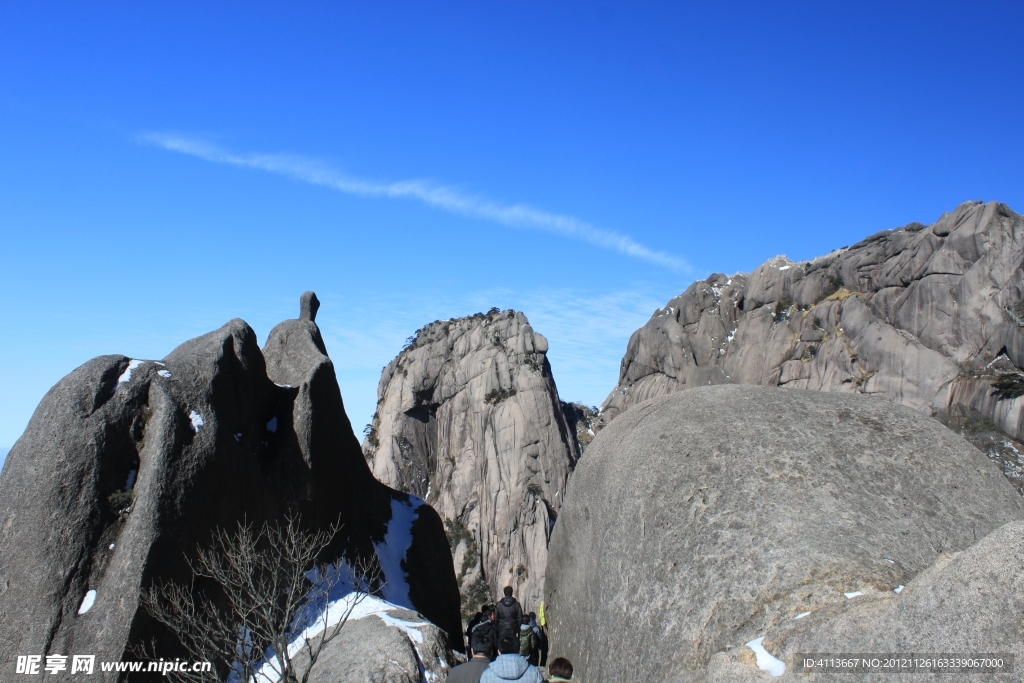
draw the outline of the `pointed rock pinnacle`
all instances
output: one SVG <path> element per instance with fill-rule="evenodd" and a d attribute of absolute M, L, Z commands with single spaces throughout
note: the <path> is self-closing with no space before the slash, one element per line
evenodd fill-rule
<path fill-rule="evenodd" d="M 318 310 L 320 306 L 320 302 L 313 291 L 307 291 L 300 296 L 300 320 L 307 320 L 314 322 Z"/>

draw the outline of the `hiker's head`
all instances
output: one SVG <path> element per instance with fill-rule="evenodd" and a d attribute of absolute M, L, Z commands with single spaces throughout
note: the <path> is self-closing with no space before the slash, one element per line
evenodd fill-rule
<path fill-rule="evenodd" d="M 485 604 L 484 604 L 480 606 L 480 610 L 479 611 L 483 614 L 487 613 L 489 611 L 490 607 L 489 605 Z"/>
<path fill-rule="evenodd" d="M 506 586 L 504 589 L 504 593 L 505 597 L 511 597 L 513 594 L 513 588 L 510 586 Z"/>
<path fill-rule="evenodd" d="M 528 615 L 529 616 L 531 620 L 535 620 L 537 615 L 536 616 L 536 612 L 531 611 Z"/>
<path fill-rule="evenodd" d="M 493 642 L 482 633 L 474 633 L 471 642 L 471 648 L 475 656 L 476 655 L 483 655 L 489 658 L 493 657 Z"/>
<path fill-rule="evenodd" d="M 565 679 L 571 679 L 573 672 L 573 667 L 569 660 L 563 657 L 558 657 L 551 661 L 548 666 L 548 675 L 555 676 Z"/>
<path fill-rule="evenodd" d="M 524 615 L 521 620 L 521 624 L 524 625 L 529 625 L 530 623 L 530 619 L 528 615 Z"/>
<path fill-rule="evenodd" d="M 514 635 L 505 635 L 501 640 L 498 647 L 499 654 L 519 654 L 520 648 L 520 641 L 518 637 Z"/>

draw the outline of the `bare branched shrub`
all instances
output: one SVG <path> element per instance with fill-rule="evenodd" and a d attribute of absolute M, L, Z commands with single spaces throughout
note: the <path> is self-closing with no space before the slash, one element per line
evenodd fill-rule
<path fill-rule="evenodd" d="M 370 592 L 382 588 L 380 564 L 359 561 L 328 564 L 317 560 L 339 530 L 339 525 L 314 533 L 303 531 L 296 516 L 287 516 L 284 525 L 265 524 L 256 531 L 251 523 L 240 523 L 235 532 L 217 529 L 209 548 L 200 548 L 190 565 L 194 575 L 192 583 L 158 582 L 143 593 L 143 603 L 152 616 L 175 634 L 193 661 L 210 661 L 215 671 L 205 673 L 169 672 L 171 680 L 208 683 L 234 671 L 241 683 L 306 683 L 324 647 L 340 633 L 353 610 Z M 351 588 L 351 593 L 328 610 L 328 604 L 343 588 Z M 152 643 L 138 654 L 155 660 Z M 315 637 L 299 638 L 307 629 Z"/>

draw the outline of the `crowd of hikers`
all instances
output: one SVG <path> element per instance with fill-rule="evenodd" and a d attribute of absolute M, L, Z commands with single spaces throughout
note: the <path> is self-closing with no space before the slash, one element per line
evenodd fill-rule
<path fill-rule="evenodd" d="M 543 606 L 539 620 L 535 612 L 526 613 L 515 598 L 511 587 L 504 587 L 504 598 L 494 605 L 482 605 L 479 611 L 469 623 L 466 632 L 469 661 L 453 668 L 448 675 L 447 683 L 499 683 L 510 681 L 525 683 L 538 683 L 572 681 L 573 668 L 570 662 L 562 656 L 547 663 L 548 647 Z M 549 678 L 545 679 L 540 672 L 540 667 L 546 667 Z"/>

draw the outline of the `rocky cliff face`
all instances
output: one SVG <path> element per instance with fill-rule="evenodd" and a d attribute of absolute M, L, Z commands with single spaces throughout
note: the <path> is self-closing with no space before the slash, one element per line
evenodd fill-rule
<path fill-rule="evenodd" d="M 581 455 L 596 435 L 601 426 L 601 415 L 599 409 L 595 406 L 587 406 L 581 403 L 568 403 L 562 402 L 562 409 L 570 428 L 574 432 L 579 449 Z"/>
<path fill-rule="evenodd" d="M 584 681 L 769 681 L 747 643 L 763 637 L 763 645 L 791 668 L 795 652 L 1005 652 L 1024 657 L 1020 636 L 1021 542 L 1008 542 L 1024 521 L 1024 501 L 987 458 L 954 432 L 906 407 L 855 395 L 736 385 L 705 387 L 652 399 L 631 408 L 598 433 L 572 477 L 551 542 L 546 588 L 552 650 L 568 656 Z M 960 552 L 958 561 L 945 565 L 951 554 Z"/>
<path fill-rule="evenodd" d="M 777 652 L 781 660 L 794 662 L 798 652 L 821 652 L 840 647 L 860 653 L 885 651 L 894 645 L 900 652 L 966 652 L 981 646 L 985 652 L 1012 654 L 1015 659 L 1012 673 L 982 674 L 917 673 L 885 677 L 889 680 L 908 682 L 926 680 L 990 681 L 1000 678 L 1020 680 L 1019 663 L 1024 653 L 1021 625 L 1024 619 L 1024 521 L 1004 524 L 964 551 L 943 556 L 930 568 L 913 579 L 898 593 L 887 591 L 862 596 L 830 609 L 813 612 L 800 620 L 791 620 L 764 640 L 765 648 Z M 804 681 L 835 681 L 835 673 L 799 673 L 795 663 L 790 679 Z M 876 673 L 843 674 L 843 681 L 877 681 L 882 677 Z"/>
<path fill-rule="evenodd" d="M 89 653 L 117 662 L 130 646 L 155 639 L 159 650 L 174 656 L 176 640 L 139 607 L 140 592 L 156 580 L 186 581 L 192 576 L 187 563 L 215 528 L 234 528 L 243 518 L 257 524 L 296 510 L 309 527 L 321 530 L 340 520 L 344 525 L 327 561 L 341 556 L 377 558 L 387 581 L 383 595 L 390 603 L 417 610 L 448 633 L 453 647 L 461 647 L 458 590 L 441 520 L 431 508 L 374 480 L 347 419 L 333 368 L 314 320 L 316 297 L 306 293 L 301 318 L 277 325 L 261 353 L 252 328 L 237 318 L 216 331 L 181 345 L 161 362 L 106 355 L 89 361 L 58 383 L 40 403 L 23 437 L 14 445 L 0 475 L 0 670 L 13 676 L 15 655 Z"/>
<path fill-rule="evenodd" d="M 505 585 L 512 585 L 525 608 L 535 608 L 542 598 L 549 535 L 561 505 L 567 479 L 577 460 L 577 444 L 561 407 L 547 357 L 548 341 L 532 329 L 523 313 L 493 309 L 489 314 L 432 323 L 420 330 L 407 348 L 384 369 L 378 389 L 378 410 L 363 446 L 375 477 L 391 486 L 425 498 L 444 519 L 451 539 L 465 608 L 472 613 L 481 602 L 497 598 Z"/>
<path fill-rule="evenodd" d="M 715 275 L 692 284 L 631 337 L 621 366 L 619 383 L 601 407 L 605 422 L 643 400 L 692 387 L 728 383 L 757 384 L 878 396 L 927 414 L 986 420 L 1016 439 L 1024 438 L 1024 269 L 1024 219 L 1003 204 L 969 202 L 927 227 L 918 223 L 878 233 L 854 245 L 807 262 L 793 262 L 785 257 L 773 258 L 748 275 Z"/>

